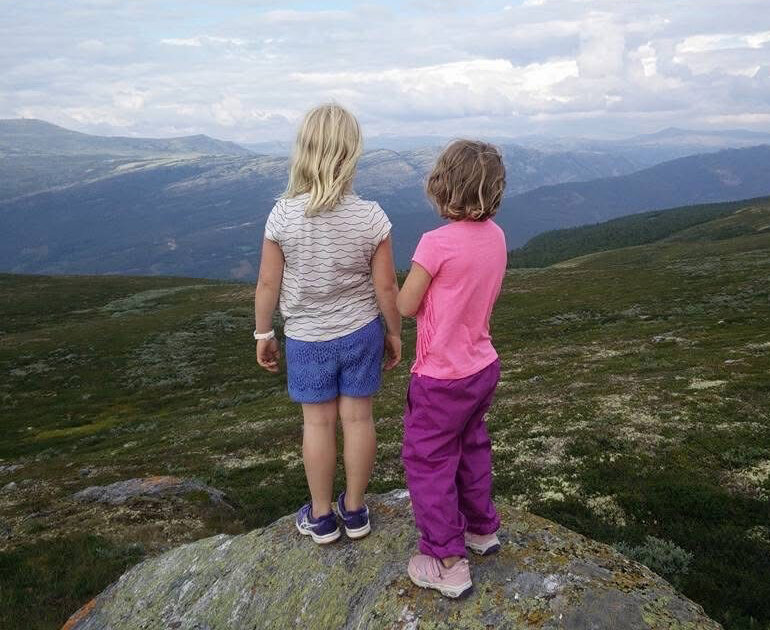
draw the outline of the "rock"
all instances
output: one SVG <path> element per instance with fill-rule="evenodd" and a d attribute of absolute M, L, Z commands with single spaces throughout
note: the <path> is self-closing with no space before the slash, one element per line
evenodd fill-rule
<path fill-rule="evenodd" d="M 670 333 L 666 333 L 668 334 L 663 334 L 652 337 L 652 341 L 657 344 L 666 343 L 670 343 L 677 344 L 686 342 L 686 339 L 676 336 Z"/>
<path fill-rule="evenodd" d="M 15 491 L 18 487 L 17 483 L 15 482 L 9 482 L 2 487 L 2 491 L 5 492 L 11 492 Z"/>
<path fill-rule="evenodd" d="M 9 473 L 13 473 L 22 468 L 24 466 L 21 464 L 8 464 L 4 465 L 0 465 L 0 474 Z"/>
<path fill-rule="evenodd" d="M 184 497 L 192 493 L 205 493 L 211 502 L 220 505 L 228 506 L 224 493 L 217 489 L 194 480 L 180 478 L 172 476 L 152 476 L 154 477 L 139 478 L 122 481 L 105 486 L 92 486 L 78 492 L 73 496 L 76 500 L 87 502 L 96 502 L 117 505 L 125 503 L 128 499 L 141 498 L 153 498 Z"/>
<path fill-rule="evenodd" d="M 368 498 L 373 520 L 373 534 L 355 543 L 344 537 L 332 545 L 320 546 L 296 533 L 292 514 L 265 528 L 237 536 L 221 535 L 184 545 L 137 565 L 71 617 L 65 630 L 111 630 L 149 628 L 207 629 L 254 628 L 374 629 L 379 628 L 459 629 L 470 628 L 570 630 L 720 629 L 720 625 L 706 617 L 701 608 L 681 595 L 659 576 L 611 549 L 545 519 L 501 505 L 501 550 L 496 556 L 471 558 L 475 589 L 468 597 L 457 602 L 412 585 L 404 570 L 409 557 L 415 550 L 417 541 L 407 492 L 397 491 Z"/>
<path fill-rule="evenodd" d="M 83 477 L 87 477 L 92 475 L 93 471 L 93 469 L 89 468 L 85 467 L 87 468 L 82 468 L 78 471 L 80 476 Z"/>

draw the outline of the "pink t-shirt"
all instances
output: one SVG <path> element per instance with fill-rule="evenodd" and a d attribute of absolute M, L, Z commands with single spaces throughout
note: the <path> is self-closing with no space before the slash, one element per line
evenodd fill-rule
<path fill-rule="evenodd" d="M 418 374 L 441 379 L 457 379 L 472 375 L 491 364 L 497 357 L 489 331 L 489 321 L 493 306 L 499 294 L 507 263 L 507 253 L 504 232 L 491 220 L 481 222 L 455 221 L 422 235 L 412 259 L 433 276 L 417 315 L 417 348 L 416 359 L 411 371 Z"/>

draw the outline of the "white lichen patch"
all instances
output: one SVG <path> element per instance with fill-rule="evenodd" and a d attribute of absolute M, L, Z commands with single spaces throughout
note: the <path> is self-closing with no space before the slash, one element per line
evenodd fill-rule
<path fill-rule="evenodd" d="M 691 381 L 687 389 L 701 390 L 719 387 L 726 384 L 728 382 L 725 380 L 710 380 L 700 379 L 696 378 Z"/>
<path fill-rule="evenodd" d="M 599 348 L 594 351 L 587 354 L 586 359 L 590 361 L 597 361 L 616 357 L 620 356 L 625 353 L 618 350 L 611 349 L 607 348 Z"/>
<path fill-rule="evenodd" d="M 586 500 L 586 504 L 593 513 L 602 520 L 618 527 L 625 527 L 627 523 L 627 517 L 623 509 L 617 502 L 614 496 L 610 495 L 591 496 Z"/>
<path fill-rule="evenodd" d="M 745 493 L 762 500 L 770 499 L 770 489 L 768 489 L 768 482 L 770 479 L 770 460 L 763 460 L 756 465 L 731 472 L 727 478 L 727 485 L 732 489 Z"/>
<path fill-rule="evenodd" d="M 271 462 L 282 460 L 287 468 L 291 469 L 302 465 L 302 459 L 299 453 L 295 451 L 285 451 L 278 453 L 254 453 L 238 455 L 219 455 L 213 457 L 219 467 L 229 470 L 240 470 L 253 468 Z"/>
<path fill-rule="evenodd" d="M 607 414 L 620 414 L 624 413 L 630 409 L 630 403 L 632 399 L 631 394 L 610 394 L 612 395 L 601 396 L 597 398 L 600 412 Z"/>
<path fill-rule="evenodd" d="M 119 317 L 131 314 L 136 314 L 144 312 L 156 306 L 156 301 L 184 291 L 205 287 L 208 285 L 187 285 L 183 286 L 153 289 L 142 291 L 132 295 L 109 302 L 102 307 L 102 310 L 111 313 L 113 317 Z"/>
<path fill-rule="evenodd" d="M 565 450 L 570 441 L 568 437 L 558 436 L 539 436 L 523 439 L 510 443 L 496 439 L 493 445 L 493 451 L 497 457 L 496 462 L 502 462 L 506 468 L 526 468 L 538 470 L 556 467 L 564 464 L 566 459 Z"/>
<path fill-rule="evenodd" d="M 630 394 L 613 394 L 597 397 L 598 407 L 598 418 L 607 417 L 615 420 L 606 428 L 614 437 L 643 448 L 649 452 L 653 452 L 659 445 L 674 443 L 678 438 L 664 435 L 664 430 L 672 428 L 679 432 L 682 423 L 675 419 L 668 419 L 652 413 L 635 397 Z M 621 423 L 616 423 L 617 419 L 621 419 Z"/>
<path fill-rule="evenodd" d="M 580 492 L 580 486 L 573 480 L 560 476 L 551 476 L 543 477 L 538 480 L 539 492 L 539 499 L 544 502 L 549 501 L 563 501 L 569 498 L 576 497 Z"/>
<path fill-rule="evenodd" d="M 763 525 L 757 525 L 746 530 L 746 537 L 750 540 L 770 547 L 770 527 Z"/>

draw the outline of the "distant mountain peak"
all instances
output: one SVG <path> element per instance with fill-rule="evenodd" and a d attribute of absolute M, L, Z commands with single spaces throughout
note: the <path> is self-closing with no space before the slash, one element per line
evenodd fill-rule
<path fill-rule="evenodd" d="M 43 120 L 27 118 L 0 119 L 0 151 L 7 151 L 19 154 L 76 155 L 106 155 L 144 157 L 151 157 L 167 155 L 223 155 L 246 156 L 251 155 L 251 151 L 235 143 L 216 139 L 203 134 L 166 138 L 152 138 L 121 136 L 101 136 L 74 131 Z"/>

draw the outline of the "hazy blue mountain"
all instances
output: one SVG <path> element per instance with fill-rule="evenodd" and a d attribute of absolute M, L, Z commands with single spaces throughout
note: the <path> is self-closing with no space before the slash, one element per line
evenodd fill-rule
<path fill-rule="evenodd" d="M 69 130 L 43 121 L 31 119 L 0 119 L 0 200 L 9 200 L 20 196 L 99 179 L 146 160 L 158 165 L 158 158 L 195 157 L 205 155 L 250 156 L 251 152 L 235 143 L 218 140 L 202 135 L 162 139 L 94 136 Z"/>
<path fill-rule="evenodd" d="M 195 158 L 206 155 L 229 155 L 242 157 L 245 164 L 258 156 L 241 146 L 202 136 L 159 140 L 93 136 L 70 131 L 41 121 L 23 119 L 0 121 L 0 200 L 10 200 L 24 195 L 56 189 L 69 185 L 86 183 L 130 169 L 165 166 L 167 160 Z M 589 151 L 561 152 L 545 152 L 512 144 L 502 145 L 508 173 L 508 192 L 517 193 L 548 184 L 584 180 L 628 173 L 642 167 L 638 164 L 621 156 Z M 422 185 L 422 181 L 440 151 L 440 146 L 420 146 L 399 152 L 388 149 L 369 149 L 363 157 L 360 178 L 363 186 L 378 191 Z M 247 145 L 265 159 L 288 156 L 290 143 L 273 142 Z M 435 141 L 434 137 L 425 137 L 422 142 Z"/>
<path fill-rule="evenodd" d="M 285 183 L 287 159 L 278 157 L 211 156 L 195 158 L 161 159 L 136 163 L 104 178 L 0 204 L 0 270 L 48 273 L 123 273 L 184 275 L 218 278 L 254 278 L 264 220 Z M 770 145 L 683 158 L 624 176 L 544 187 L 518 195 L 506 196 L 498 218 L 512 248 L 522 244 L 533 235 L 547 230 L 596 222 L 641 211 L 691 204 L 733 200 L 770 194 Z M 422 232 L 440 223 L 424 196 L 420 172 L 429 155 L 412 156 L 412 162 L 393 152 L 374 152 L 363 157 L 357 187 L 361 196 L 379 201 L 393 220 L 397 263 L 404 268 Z"/>
<path fill-rule="evenodd" d="M 0 119 L 0 154 L 15 153 L 69 155 L 151 156 L 166 155 L 250 155 L 250 151 L 232 142 L 217 140 L 204 135 L 197 135 L 164 139 L 123 137 L 117 136 L 96 136 L 66 129 L 41 120 L 31 119 Z"/>
<path fill-rule="evenodd" d="M 275 200 L 286 185 L 286 158 L 267 157 L 243 158 L 220 156 L 143 164 L 102 179 L 0 203 L 0 269 L 14 269 L 20 272 L 83 273 L 145 273 L 218 277 L 252 277 L 258 258 L 264 221 Z M 415 184 L 392 189 L 357 186 L 361 196 L 377 199 L 392 217 L 399 261 L 407 259 L 422 232 L 437 224 L 437 219 L 426 203 L 421 185 Z"/>
<path fill-rule="evenodd" d="M 624 139 L 608 140 L 574 137 L 524 136 L 514 139 L 518 144 L 546 152 L 574 152 L 587 151 L 621 156 L 643 168 L 681 157 L 733 148 L 745 148 L 762 144 L 770 144 L 770 133 L 744 130 L 692 130 L 671 127 L 654 133 L 639 135 Z"/>
<path fill-rule="evenodd" d="M 499 221 L 506 231 L 511 246 L 523 245 L 530 237 L 548 230 L 604 221 L 616 217 L 643 211 L 667 208 L 678 206 L 745 199 L 770 194 L 770 144 L 742 149 L 733 149 L 681 158 L 624 176 L 543 187 L 506 199 Z"/>
<path fill-rule="evenodd" d="M 287 156 L 291 154 L 293 147 L 293 142 L 276 140 L 274 141 L 270 141 L 246 143 L 241 143 L 240 145 L 255 154 L 278 156 Z"/>
<path fill-rule="evenodd" d="M 288 165 L 286 156 L 255 155 L 238 146 L 203 137 L 162 140 L 99 137 L 76 133 L 37 121 L 0 121 L 0 270 L 49 273 L 141 273 L 220 277 L 253 278 L 257 264 L 263 223 L 275 199 L 285 187 Z M 545 230 L 596 222 L 640 211 L 689 204 L 741 199 L 770 193 L 770 147 L 758 147 L 683 158 L 636 172 L 638 164 L 619 155 L 586 150 L 542 151 L 514 144 L 501 144 L 507 169 L 508 189 L 499 217 L 512 247 Z M 424 196 L 424 179 L 440 149 L 436 147 L 422 147 L 398 152 L 387 149 L 369 150 L 361 158 L 355 187 L 363 197 L 377 200 L 393 219 L 396 256 L 399 266 L 405 267 L 421 233 L 440 223 Z M 680 132 L 668 130 L 661 137 L 676 136 Z M 215 152 L 199 156 L 194 150 Z"/>

